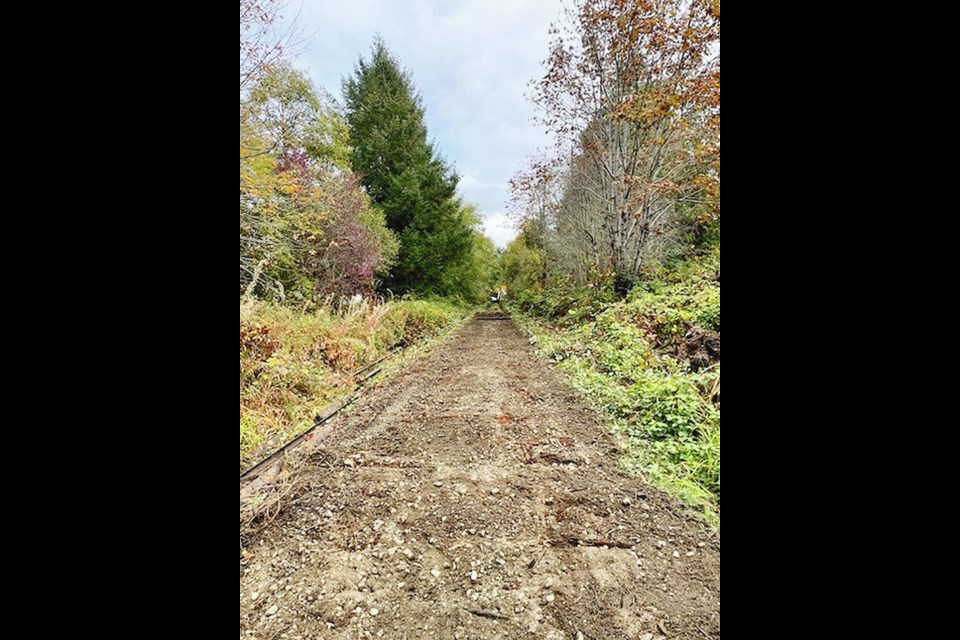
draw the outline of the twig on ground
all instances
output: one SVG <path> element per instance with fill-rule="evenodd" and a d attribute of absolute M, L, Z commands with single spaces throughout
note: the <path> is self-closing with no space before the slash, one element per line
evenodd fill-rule
<path fill-rule="evenodd" d="M 483 618 L 492 620 L 503 621 L 509 621 L 510 618 L 496 614 L 476 610 L 472 610 L 464 608 L 464 610 L 472 615 Z"/>
<path fill-rule="evenodd" d="M 566 546 L 577 547 L 584 547 L 601 548 L 606 547 L 630 550 L 634 548 L 635 544 L 630 544 L 613 541 L 587 540 L 583 540 L 576 538 L 570 538 L 565 540 L 553 541 L 549 543 L 551 547 L 562 547 Z"/>

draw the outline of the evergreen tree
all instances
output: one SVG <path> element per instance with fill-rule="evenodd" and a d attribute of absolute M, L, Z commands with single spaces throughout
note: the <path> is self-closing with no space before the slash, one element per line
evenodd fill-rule
<path fill-rule="evenodd" d="M 465 225 L 459 213 L 461 204 L 456 200 L 456 190 L 459 179 L 438 154 L 428 140 L 422 103 L 409 76 L 379 38 L 375 42 L 370 60 L 360 60 L 352 76 L 344 81 L 344 90 L 348 122 L 350 126 L 351 164 L 354 171 L 363 177 L 363 183 L 375 204 L 383 210 L 388 225 L 400 238 L 401 246 L 399 258 L 386 284 L 396 291 L 432 292 L 457 295 L 457 291 L 445 291 L 445 272 L 466 258 L 472 250 L 472 229 Z"/>

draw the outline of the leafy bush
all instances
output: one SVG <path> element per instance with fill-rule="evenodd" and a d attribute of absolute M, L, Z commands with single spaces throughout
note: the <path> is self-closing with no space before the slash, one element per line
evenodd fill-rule
<path fill-rule="evenodd" d="M 265 70 L 240 105 L 240 296 L 248 289 L 265 299 L 311 301 L 330 295 L 370 294 L 398 256 L 399 244 L 382 211 L 375 207 L 361 185 L 360 176 L 348 170 L 348 127 L 333 104 L 303 74 L 284 62 Z"/>
<path fill-rule="evenodd" d="M 592 319 L 608 305 L 614 302 L 615 298 L 612 287 L 605 283 L 583 286 L 576 286 L 564 283 L 554 283 L 549 289 L 545 290 L 539 286 L 517 292 L 514 297 L 514 302 L 522 312 L 564 326 L 576 326 L 587 320 Z"/>
<path fill-rule="evenodd" d="M 416 300 L 403 302 L 396 305 L 396 319 L 402 322 L 400 332 L 407 343 L 413 343 L 423 338 L 434 335 L 451 322 L 455 317 L 459 317 L 460 311 L 457 307 L 445 302 Z"/>
<path fill-rule="evenodd" d="M 642 283 L 634 289 L 628 299 L 630 308 L 639 316 L 645 316 L 655 322 L 661 339 L 668 340 L 684 335 L 691 325 L 720 332 L 721 298 L 719 278 L 719 252 L 706 257 L 683 264 L 678 272 L 668 273 L 665 279 Z"/>

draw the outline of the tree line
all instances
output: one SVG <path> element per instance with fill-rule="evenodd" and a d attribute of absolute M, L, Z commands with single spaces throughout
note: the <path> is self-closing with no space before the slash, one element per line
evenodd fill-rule
<path fill-rule="evenodd" d="M 536 290 L 561 281 L 581 285 L 607 281 L 623 294 L 650 268 L 701 247 L 719 243 L 720 212 L 720 0 L 575 0 L 560 23 L 551 28 L 552 40 L 543 77 L 532 84 L 532 97 L 542 122 L 553 135 L 556 144 L 536 158 L 511 181 L 511 211 L 523 231 L 503 256 L 504 275 L 513 290 Z"/>
<path fill-rule="evenodd" d="M 471 302 L 482 300 L 496 279 L 499 260 L 492 241 L 480 232 L 481 221 L 474 207 L 457 196 L 459 177 L 430 141 L 424 121 L 424 106 L 410 76 L 380 38 L 375 41 L 369 58 L 362 58 L 342 86 L 344 106 L 290 64 L 286 50 L 292 32 L 278 30 L 280 0 L 240 0 L 240 293 L 308 305 L 324 298 L 382 293 L 454 296 Z"/>

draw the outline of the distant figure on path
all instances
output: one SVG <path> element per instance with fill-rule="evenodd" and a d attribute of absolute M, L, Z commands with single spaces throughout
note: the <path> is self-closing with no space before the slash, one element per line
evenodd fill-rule
<path fill-rule="evenodd" d="M 507 295 L 506 288 L 501 286 L 497 292 L 491 298 L 491 303 L 498 304 L 501 310 L 505 312 L 505 309 L 503 303 L 503 298 Z"/>

